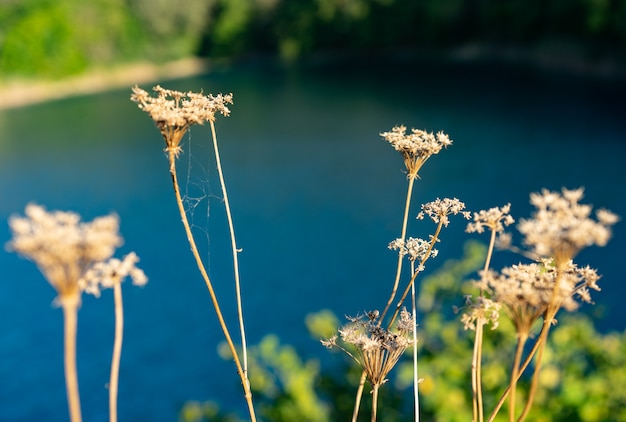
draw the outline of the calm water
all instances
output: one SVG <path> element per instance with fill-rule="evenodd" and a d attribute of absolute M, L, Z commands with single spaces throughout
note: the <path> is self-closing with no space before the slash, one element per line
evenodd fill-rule
<path fill-rule="evenodd" d="M 245 313 L 251 344 L 270 332 L 297 346 L 307 358 L 326 354 L 317 341 L 308 337 L 303 321 L 306 314 L 329 307 L 340 315 L 381 307 L 389 293 L 395 258 L 385 245 L 398 235 L 405 187 L 401 158 L 377 135 L 397 124 L 449 133 L 455 144 L 425 165 L 416 188 L 417 203 L 445 196 L 461 198 L 472 211 L 512 202 L 515 217 L 529 215 L 528 194 L 543 188 L 586 187 L 585 201 L 626 216 L 626 126 L 623 85 L 570 78 L 540 76 L 514 69 L 399 65 L 377 68 L 358 65 L 285 72 L 263 66 L 243 66 L 165 85 L 171 88 L 235 93 L 231 117 L 217 120 L 222 156 L 240 246 Z M 135 250 L 151 282 L 144 288 L 124 286 L 126 320 L 119 403 L 120 420 L 175 421 L 180 407 L 188 399 L 221 401 L 227 409 L 244 408 L 233 365 L 218 358 L 215 347 L 221 338 L 205 287 L 191 258 L 173 197 L 161 138 L 149 119 L 129 101 L 129 90 L 0 112 L 0 221 L 5 221 L 32 200 L 51 209 L 75 210 L 86 219 L 114 211 L 119 214 L 125 243 L 118 255 Z M 31 262 L 1 251 L 0 316 L 0 421 L 67 420 L 62 360 L 62 312 L 51 305 L 55 294 Z M 202 199 L 192 212 L 209 266 L 229 320 L 234 321 L 234 298 L 222 204 L 209 151 L 208 128 L 194 128 L 185 143 L 179 166 L 188 196 Z M 84 420 L 107 421 L 107 388 L 113 325 L 111 291 L 96 299 L 86 296 L 79 314 L 78 365 Z M 578 261 L 600 269 L 603 291 L 594 296 L 605 317 L 597 322 L 603 330 L 626 328 L 624 275 L 619 267 L 626 245 L 626 224 L 620 223 L 608 247 L 584 252 Z M 441 255 L 431 266 L 461 255 L 464 223 L 459 220 L 442 234 Z M 409 235 L 426 237 L 433 227 L 413 221 Z M 9 241 L 8 226 L 0 223 L 0 243 Z"/>

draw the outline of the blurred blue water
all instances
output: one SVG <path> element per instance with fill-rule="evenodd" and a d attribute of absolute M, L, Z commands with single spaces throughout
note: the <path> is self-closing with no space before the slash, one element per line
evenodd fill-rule
<path fill-rule="evenodd" d="M 399 233 L 406 182 L 400 157 L 377 135 L 397 124 L 449 133 L 455 144 L 426 163 L 416 187 L 416 205 L 440 197 L 458 197 L 473 211 L 511 202 L 516 218 L 529 215 L 528 194 L 543 189 L 586 187 L 585 201 L 626 216 L 626 126 L 623 85 L 612 82 L 539 75 L 521 69 L 467 65 L 429 66 L 399 63 L 377 67 L 352 65 L 284 71 L 260 64 L 215 71 L 204 77 L 166 83 L 167 88 L 235 93 L 231 117 L 218 119 L 217 128 L 238 238 L 248 339 L 252 343 L 273 332 L 311 358 L 326 353 L 303 327 L 306 314 L 328 307 L 341 315 L 382 307 L 389 293 L 396 259 L 385 247 Z M 125 243 L 118 255 L 135 250 L 151 282 L 144 288 L 124 286 L 126 322 L 121 371 L 119 407 L 121 420 L 173 421 L 186 399 L 215 399 L 229 409 L 244 408 L 233 364 L 217 357 L 216 346 L 222 339 L 207 292 L 189 252 L 172 193 L 161 137 L 147 116 L 130 103 L 128 90 L 0 112 L 0 221 L 4 221 L 32 201 L 52 209 L 75 210 L 88 220 L 113 211 L 119 214 Z M 32 263 L 0 251 L 0 421 L 67 420 L 62 360 L 62 314 L 51 305 L 55 294 Z M 205 198 L 192 212 L 228 321 L 235 322 L 234 295 L 223 209 L 210 152 L 208 128 L 193 128 L 180 159 L 180 172 L 189 196 Z M 111 291 L 98 300 L 86 296 L 79 314 L 78 365 L 84 420 L 107 421 L 107 387 L 113 328 Z M 626 246 L 626 226 L 620 222 L 608 247 L 584 252 L 578 262 L 600 269 L 603 291 L 595 295 L 601 330 L 626 328 L 626 311 L 619 301 L 626 291 L 620 261 Z M 443 233 L 436 265 L 461 255 L 465 222 L 457 220 Z M 409 236 L 427 237 L 433 228 L 426 222 L 411 221 Z M 0 223 L 0 243 L 10 240 L 8 226 Z"/>

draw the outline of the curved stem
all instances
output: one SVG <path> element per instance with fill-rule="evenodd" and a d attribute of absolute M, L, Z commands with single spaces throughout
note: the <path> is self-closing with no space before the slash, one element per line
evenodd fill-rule
<path fill-rule="evenodd" d="M 531 349 L 523 363 L 520 367 L 517 376 L 515 380 L 517 382 L 526 369 L 529 365 L 533 358 L 539 347 L 539 337 Z M 499 411 L 509 395 L 511 390 L 511 385 L 509 384 L 501 396 L 494 409 L 488 418 L 488 422 L 493 422 Z M 539 336 L 541 338 L 541 331 Z"/>
<path fill-rule="evenodd" d="M 117 402 L 119 378 L 119 371 L 121 355 L 123 334 L 123 327 L 124 323 L 123 314 L 123 308 L 121 284 L 120 282 L 114 284 L 115 322 L 115 332 L 113 352 L 109 385 L 109 406 L 110 422 L 117 422 Z"/>
<path fill-rule="evenodd" d="M 380 322 L 383 321 L 396 295 L 401 275 L 402 269 L 403 257 L 402 253 L 399 253 L 396 274 L 392 291 L 389 299 L 380 317 Z M 407 193 L 405 203 L 405 207 L 400 239 L 403 241 L 405 240 L 408 221 L 408 216 L 415 177 L 409 174 L 409 181 L 407 189 Z"/>
<path fill-rule="evenodd" d="M 515 422 L 516 395 L 516 389 L 520 371 L 520 364 L 524 346 L 528 337 L 527 333 L 518 333 L 518 339 L 515 353 L 514 362 L 512 367 L 511 378 L 511 382 L 509 388 L 509 422 Z"/>
<path fill-rule="evenodd" d="M 252 395 L 247 375 L 243 370 L 234 344 L 229 331 L 223 317 L 216 294 L 198 251 L 185 211 L 180 193 L 175 164 L 176 154 L 174 150 L 168 150 L 169 154 L 170 168 L 170 172 L 173 184 L 173 187 L 182 222 L 194 257 L 199 270 L 207 286 L 218 320 L 226 341 L 233 357 L 238 373 L 243 385 L 244 391 L 244 396 L 248 405 L 248 409 L 252 422 L 256 421 L 254 409 L 252 401 Z"/>
<path fill-rule="evenodd" d="M 77 319 L 78 301 L 70 299 L 62 301 L 62 305 L 64 317 L 64 358 L 66 385 L 69 411 L 71 422 L 82 422 L 76 363 L 76 345 Z"/>
<path fill-rule="evenodd" d="M 224 178 L 221 163 L 218 147 L 215 127 L 213 121 L 210 121 L 211 130 L 214 148 L 217 169 L 220 180 L 228 222 L 230 235 L 233 260 L 236 295 L 238 315 L 242 344 L 242 351 L 243 369 L 246 374 L 248 369 L 247 346 L 242 306 L 239 270 L 238 257 L 239 249 L 237 248 L 233 222 Z"/>
<path fill-rule="evenodd" d="M 420 271 L 413 271 L 412 276 L 399 301 L 396 307 L 393 315 L 388 323 L 387 328 L 390 328 L 393 324 L 398 315 L 403 303 L 412 287 Z M 429 247 L 422 260 L 420 263 L 419 267 L 422 267 L 429 258 L 436 242 L 437 242 L 439 234 L 443 225 L 442 221 L 440 221 L 435 232 L 430 242 Z"/>

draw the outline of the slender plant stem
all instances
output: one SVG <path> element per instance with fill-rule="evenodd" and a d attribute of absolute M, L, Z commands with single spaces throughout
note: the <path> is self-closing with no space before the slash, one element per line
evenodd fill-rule
<path fill-rule="evenodd" d="M 519 370 L 516 379 L 516 383 L 529 365 L 533 358 L 539 347 L 539 338 L 538 338 L 521 366 Z M 493 422 L 499 411 L 506 400 L 509 396 L 511 389 L 511 385 L 509 384 L 501 396 L 494 409 L 488 418 L 488 422 Z M 541 332 L 539 336 L 541 338 Z"/>
<path fill-rule="evenodd" d="M 518 422 L 523 421 L 526 417 L 532 406 L 538 384 L 539 375 L 541 367 L 543 354 L 547 341 L 547 339 L 551 324 L 556 312 L 553 313 L 550 306 L 546 313 L 540 337 L 539 336 L 538 343 L 539 346 L 536 355 L 533 375 L 527 401 L 518 419 Z"/>
<path fill-rule="evenodd" d="M 514 360 L 511 373 L 511 382 L 509 388 L 510 391 L 509 396 L 509 418 L 510 422 L 515 422 L 516 395 L 517 383 L 519 376 L 520 369 L 520 365 L 524 347 L 528 337 L 528 334 L 523 332 L 518 332 L 518 338 Z"/>
<path fill-rule="evenodd" d="M 404 242 L 406 235 L 410 206 L 414 183 L 417 173 L 413 174 L 410 173 L 408 177 L 408 182 L 402 226 L 400 239 Z M 402 271 L 403 257 L 402 253 L 398 253 L 397 269 L 391 294 L 389 299 L 379 319 L 379 323 L 382 323 L 396 295 Z M 356 422 L 358 416 L 366 375 L 365 370 L 362 374 L 360 382 L 357 391 L 353 413 L 353 417 L 352 421 Z"/>
<path fill-rule="evenodd" d="M 215 155 L 216 161 L 216 165 L 222 190 L 230 233 L 234 272 L 237 306 L 239 323 L 242 342 L 242 351 L 243 369 L 247 379 L 248 366 L 246 337 L 242 306 L 238 257 L 239 249 L 237 248 L 233 221 L 227 193 L 225 181 L 222 169 L 214 122 L 210 121 L 211 130 Z"/>
<path fill-rule="evenodd" d="M 472 360 L 472 380 L 473 402 L 473 421 L 478 422 L 483 422 L 482 396 L 481 381 L 480 377 L 481 371 L 481 360 L 483 336 L 483 329 L 484 325 L 482 320 L 478 318 L 475 329 L 475 337 Z"/>
<path fill-rule="evenodd" d="M 62 301 L 62 305 L 64 316 L 64 358 L 66 385 L 69 411 L 71 422 L 82 422 L 76 363 L 76 344 L 77 322 L 77 314 L 79 301 L 72 298 Z"/>
<path fill-rule="evenodd" d="M 375 384 L 373 385 L 372 398 L 372 407 L 371 422 L 376 422 L 377 418 L 377 404 L 378 398 L 379 384 Z"/>
<path fill-rule="evenodd" d="M 114 284 L 115 329 L 115 333 L 109 385 L 109 408 L 110 422 L 117 422 L 117 403 L 119 379 L 119 373 L 122 345 L 124 320 L 123 311 L 123 307 L 121 283 L 119 282 Z"/>
<path fill-rule="evenodd" d="M 256 418 L 252 398 L 252 394 L 247 376 L 243 369 L 235 346 L 223 317 L 214 289 L 198 251 L 185 211 L 181 196 L 177 177 L 175 164 L 176 154 L 175 150 L 169 150 L 170 172 L 173 184 L 174 191 L 181 218 L 192 253 L 195 259 L 200 272 L 206 284 L 221 328 L 232 355 L 244 389 L 244 396 L 248 406 L 251 422 L 255 422 Z"/>
<path fill-rule="evenodd" d="M 539 346 L 536 355 L 534 370 L 527 401 L 517 421 L 522 422 L 526 417 L 532 406 L 538 385 L 543 355 L 552 323 L 561 305 L 561 301 L 558 297 L 561 279 L 564 272 L 565 261 L 561 260 L 557 260 L 557 272 L 551 296 L 550 301 L 544 314 L 543 324 L 540 336 L 538 340 Z"/>
<path fill-rule="evenodd" d="M 387 326 L 389 328 L 393 325 L 407 296 L 411 289 L 414 284 L 416 278 L 420 271 L 413 271 L 412 276 L 399 301 L 391 318 Z M 429 247 L 422 260 L 420 263 L 419 267 L 422 267 L 429 258 L 436 242 L 437 242 L 439 234 L 443 225 L 443 221 L 440 221 L 435 232 L 430 242 Z"/>
<path fill-rule="evenodd" d="M 474 421 L 482 422 L 484 419 L 483 396 L 482 389 L 482 349 L 484 338 L 484 322 L 482 318 L 478 318 L 476 322 L 475 340 L 473 349 L 472 368 L 473 409 Z M 490 237 L 490 241 L 483 271 L 483 278 L 485 277 L 490 265 L 496 238 L 496 229 L 492 228 Z M 480 295 L 481 299 L 485 293 L 481 287 Z"/>
<path fill-rule="evenodd" d="M 420 418 L 419 393 L 419 382 L 417 362 L 418 355 L 417 350 L 417 325 L 415 322 L 417 321 L 416 314 L 417 316 L 416 305 L 415 285 L 413 282 L 411 291 L 412 307 L 412 312 L 414 324 L 413 329 L 413 370 L 414 396 L 415 418 L 415 422 L 419 422 Z M 412 264 L 412 270 L 414 273 L 414 264 Z"/>
<path fill-rule="evenodd" d="M 406 198 L 400 240 L 405 241 L 408 222 L 408 217 L 413 189 L 414 183 L 416 176 L 409 175 L 409 179 Z M 396 274 L 392 291 L 388 301 L 380 317 L 380 322 L 383 321 L 396 295 L 401 275 L 403 259 L 404 257 L 402 253 L 399 253 Z"/>
<path fill-rule="evenodd" d="M 358 417 L 360 406 L 363 391 L 365 382 L 366 380 L 366 373 L 367 372 L 363 371 L 359 382 L 359 386 L 357 390 L 357 393 L 355 401 L 355 406 L 353 411 L 352 422 L 356 422 Z"/>

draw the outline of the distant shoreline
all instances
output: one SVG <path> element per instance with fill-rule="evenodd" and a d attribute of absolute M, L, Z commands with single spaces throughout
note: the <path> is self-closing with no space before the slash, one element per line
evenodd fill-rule
<path fill-rule="evenodd" d="M 143 84 L 165 79 L 175 79 L 189 77 L 205 73 L 210 69 L 209 60 L 196 58 L 187 58 L 163 64 L 139 63 L 107 69 L 95 70 L 84 74 L 55 81 L 48 81 L 16 80 L 0 86 L 0 110 L 21 107 L 74 96 L 98 93 L 113 89 L 127 87 L 137 84 Z"/>
<path fill-rule="evenodd" d="M 109 90 L 162 81 L 190 77 L 208 73 L 211 68 L 211 60 L 193 57 L 162 64 L 142 62 L 89 71 L 84 74 L 55 81 L 22 79 L 0 84 L 0 110 L 17 108 L 69 97 L 105 92 Z M 390 60 L 412 60 L 437 61 L 451 63 L 474 63 L 487 62 L 529 67 L 539 72 L 558 73 L 574 76 L 610 80 L 626 81 L 626 68 L 621 62 L 612 60 L 601 60 L 590 62 L 574 55 L 556 49 L 540 51 L 515 48 L 505 48 L 476 44 L 470 44 L 444 52 L 431 50 L 389 53 L 381 55 Z M 303 63 L 314 63 L 319 60 L 332 62 L 367 58 L 361 55 L 319 53 L 310 55 Z M 374 54 L 368 58 L 376 57 L 380 59 L 380 54 Z M 254 60 L 254 56 L 248 58 Z"/>

